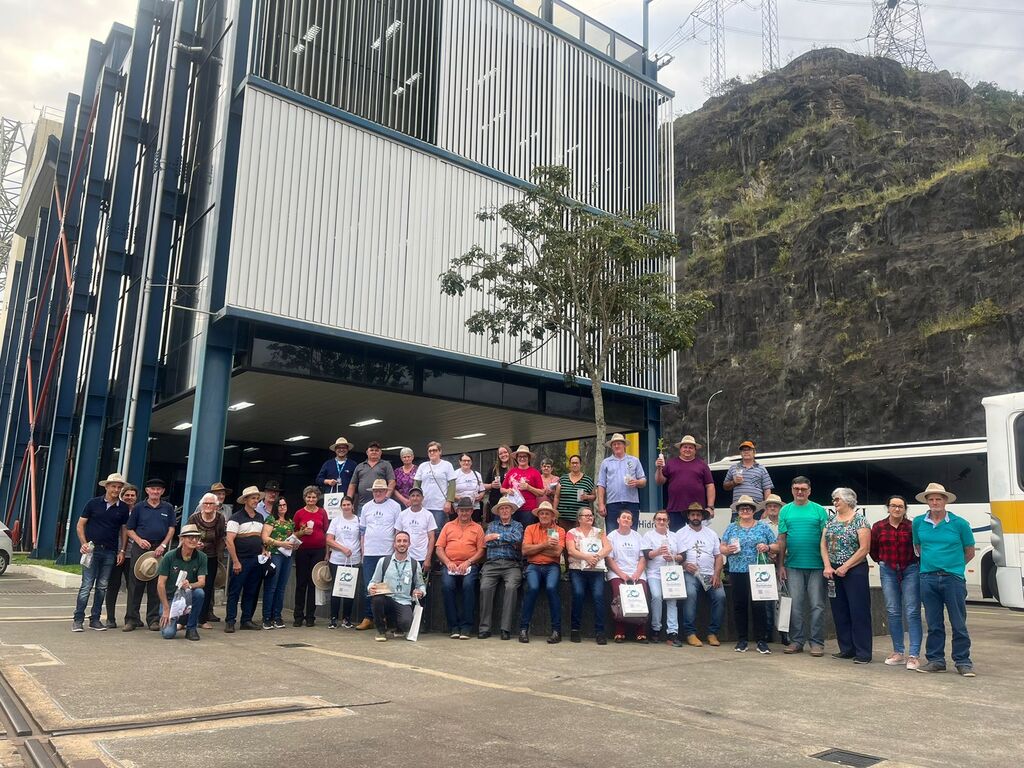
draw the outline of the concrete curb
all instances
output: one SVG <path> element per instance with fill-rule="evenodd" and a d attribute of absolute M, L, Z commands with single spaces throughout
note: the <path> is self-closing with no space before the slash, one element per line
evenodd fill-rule
<path fill-rule="evenodd" d="M 8 572 L 30 575 L 48 584 L 62 588 L 69 589 L 78 587 L 81 583 L 81 575 L 49 568 L 43 566 L 27 564 L 11 564 L 8 568 Z"/>

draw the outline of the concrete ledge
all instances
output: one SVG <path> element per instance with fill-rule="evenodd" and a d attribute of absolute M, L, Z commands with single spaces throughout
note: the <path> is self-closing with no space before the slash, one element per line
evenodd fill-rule
<path fill-rule="evenodd" d="M 32 576 L 48 584 L 66 589 L 78 588 L 81 583 L 81 575 L 37 565 L 27 564 L 11 564 L 8 568 L 8 573 L 18 573 Z"/>

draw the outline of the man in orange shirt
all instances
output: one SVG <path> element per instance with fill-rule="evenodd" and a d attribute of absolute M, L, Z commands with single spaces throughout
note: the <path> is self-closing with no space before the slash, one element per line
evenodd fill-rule
<path fill-rule="evenodd" d="M 444 525 L 436 545 L 435 552 L 441 564 L 442 592 L 451 639 L 469 639 L 475 619 L 476 594 L 475 590 L 479 575 L 480 564 L 485 556 L 484 529 L 472 519 L 475 501 L 467 496 L 458 500 L 456 508 L 457 518 Z"/>
<path fill-rule="evenodd" d="M 550 614 L 552 632 L 547 642 L 552 645 L 561 641 L 561 607 L 559 590 L 560 574 L 560 559 L 565 546 L 566 531 L 555 524 L 555 510 L 549 502 L 544 501 L 534 510 L 540 521 L 526 527 L 523 540 L 523 554 L 528 563 L 525 574 L 527 587 L 521 612 L 519 642 L 529 643 L 529 625 L 542 584 L 546 592 Z"/>

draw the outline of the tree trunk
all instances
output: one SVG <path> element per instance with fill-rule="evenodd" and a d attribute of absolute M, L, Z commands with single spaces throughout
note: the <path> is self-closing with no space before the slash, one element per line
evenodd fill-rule
<path fill-rule="evenodd" d="M 606 433 L 606 421 L 603 400 L 602 377 L 599 372 L 591 373 L 591 381 L 594 410 L 595 439 L 594 468 L 593 480 L 596 486 L 599 479 L 600 469 L 605 453 L 602 449 L 605 443 Z M 597 505 L 594 504 L 595 524 L 599 524 L 607 531 L 606 521 L 597 514 Z"/>

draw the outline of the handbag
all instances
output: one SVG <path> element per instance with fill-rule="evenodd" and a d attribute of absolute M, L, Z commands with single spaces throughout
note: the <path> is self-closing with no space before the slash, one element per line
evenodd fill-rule
<path fill-rule="evenodd" d="M 781 585 L 779 598 L 776 607 L 776 629 L 780 632 L 789 632 L 791 612 L 792 612 L 792 599 L 789 595 L 784 583 Z"/>
<path fill-rule="evenodd" d="M 660 576 L 663 599 L 668 600 L 684 599 L 687 597 L 684 573 L 684 568 L 680 565 L 661 565 Z"/>
<path fill-rule="evenodd" d="M 327 514 L 329 519 L 333 519 L 341 514 L 341 505 L 342 501 L 345 497 L 345 493 L 325 493 L 323 500 L 323 506 Z"/>
<path fill-rule="evenodd" d="M 355 596 L 359 572 L 359 568 L 350 566 L 337 565 L 332 595 L 339 598 L 354 598 Z"/>
<path fill-rule="evenodd" d="M 752 564 L 748 567 L 749 572 L 751 601 L 776 601 L 780 598 L 775 566 L 769 563 L 762 553 L 758 554 L 758 563 Z"/>

